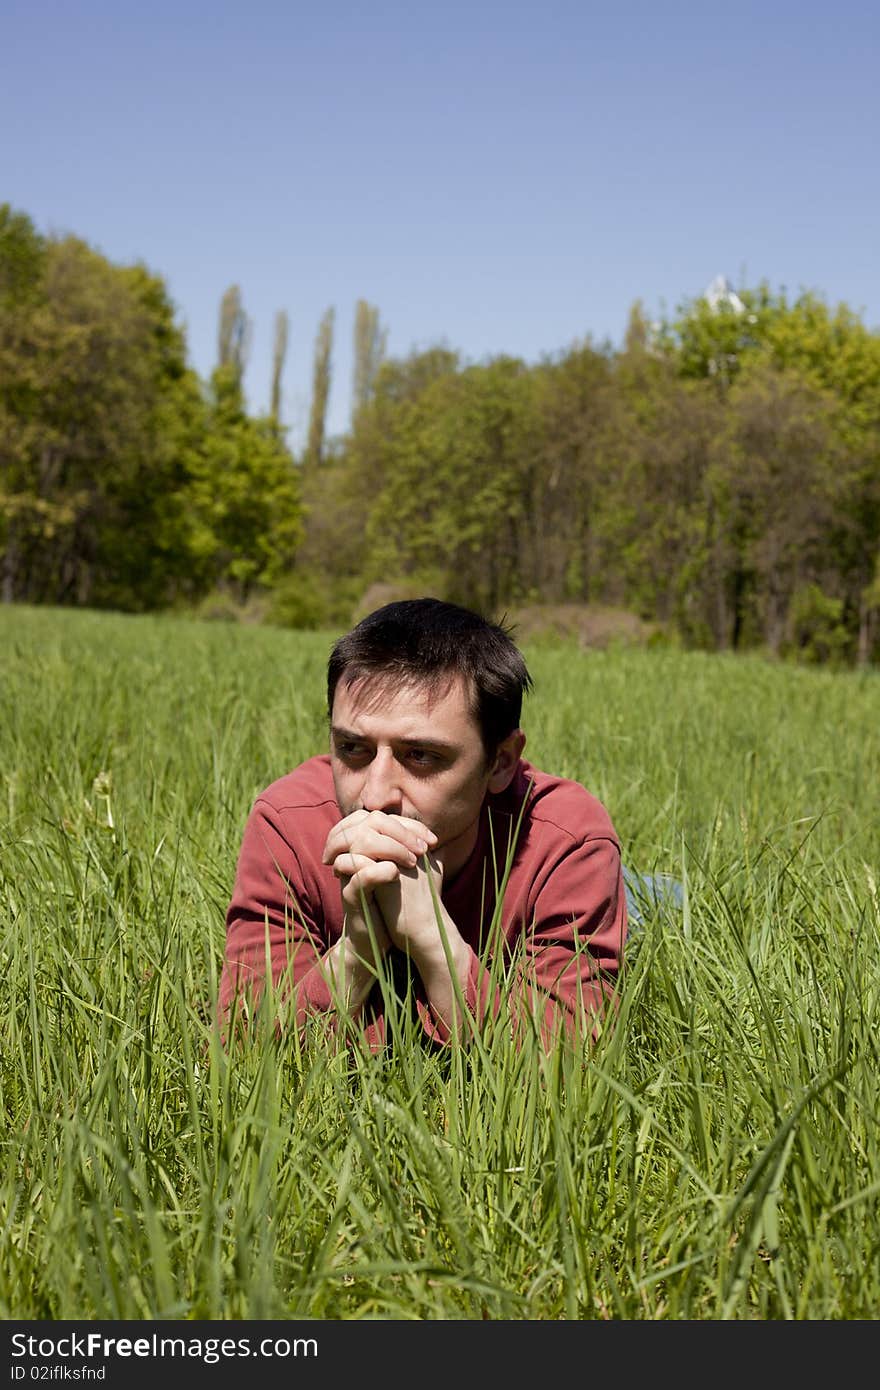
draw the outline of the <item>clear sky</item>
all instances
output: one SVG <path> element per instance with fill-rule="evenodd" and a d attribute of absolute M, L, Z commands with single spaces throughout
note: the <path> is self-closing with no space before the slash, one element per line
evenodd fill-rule
<path fill-rule="evenodd" d="M 246 385 L 251 410 L 268 407 L 274 315 L 283 308 L 291 321 L 282 415 L 298 448 L 306 431 L 315 333 L 325 308 L 336 307 L 329 427 L 336 434 L 349 423 L 354 307 L 359 297 L 377 306 L 394 356 L 442 342 L 473 362 L 506 351 L 532 362 L 587 338 L 619 344 L 635 298 L 653 318 L 700 294 L 715 276 L 846 301 L 872 329 L 880 327 L 880 4 L 875 0 L 763 0 L 723 6 L 703 0 L 528 0 L 373 1 L 327 0 L 0 0 L 0 199 L 29 214 L 41 231 L 79 234 L 116 262 L 142 261 L 164 278 L 187 334 L 191 363 L 205 377 L 215 363 L 219 302 L 228 285 L 238 283 L 253 329 Z"/>

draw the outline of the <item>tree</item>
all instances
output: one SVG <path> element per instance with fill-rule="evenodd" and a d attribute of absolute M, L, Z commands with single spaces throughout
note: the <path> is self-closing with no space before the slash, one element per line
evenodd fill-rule
<path fill-rule="evenodd" d="M 288 317 L 286 312 L 282 310 L 276 314 L 275 322 L 270 409 L 270 417 L 275 424 L 276 430 L 280 428 L 282 387 L 281 383 L 288 342 Z"/>
<path fill-rule="evenodd" d="M 221 301 L 218 330 L 218 367 L 231 369 L 240 384 L 243 380 L 250 348 L 251 324 L 243 306 L 240 287 L 235 283 L 227 289 Z"/>
<path fill-rule="evenodd" d="M 227 588 L 242 602 L 257 588 L 271 588 L 292 566 L 302 530 L 299 479 L 292 456 L 278 437 L 272 417 L 250 418 L 246 414 L 235 368 L 216 368 L 211 380 L 212 398 L 205 437 L 192 462 L 192 476 L 187 490 L 192 520 L 191 549 L 206 587 Z"/>
<path fill-rule="evenodd" d="M 711 641 L 706 610 L 711 607 L 712 580 L 706 565 L 706 537 L 712 523 L 704 491 L 712 441 L 722 423 L 724 406 L 711 384 L 680 379 L 664 356 L 649 352 L 636 340 L 611 363 L 606 411 L 595 432 L 592 451 L 594 514 L 591 529 L 591 597 L 631 608 L 645 618 L 678 625 L 692 641 Z"/>
<path fill-rule="evenodd" d="M 314 357 L 312 397 L 305 461 L 307 467 L 313 469 L 319 466 L 323 460 L 326 416 L 331 380 L 331 364 L 335 310 L 332 306 L 325 311 L 321 319 L 316 337 Z"/>
<path fill-rule="evenodd" d="M 524 503 L 529 525 L 523 527 L 520 545 L 520 575 L 524 591 L 551 602 L 593 598 L 600 595 L 603 579 L 596 571 L 594 529 L 604 501 L 598 490 L 598 467 L 610 409 L 611 376 L 608 356 L 588 344 L 576 345 L 555 361 L 544 361 L 530 373 L 533 389 L 522 442 Z"/>
<path fill-rule="evenodd" d="M 523 482 L 526 461 L 527 423 L 531 406 L 531 379 L 520 360 L 503 357 L 454 375 L 440 375 L 413 401 L 403 405 L 388 456 L 383 489 L 371 511 L 367 527 L 368 578 L 431 574 L 450 599 L 490 609 L 520 595 L 519 561 L 527 522 Z"/>
<path fill-rule="evenodd" d="M 352 422 L 372 396 L 380 366 L 384 358 L 387 338 L 387 331 L 381 327 L 378 308 L 359 298 L 356 305 L 354 328 Z"/>
<path fill-rule="evenodd" d="M 186 345 L 163 281 L 141 265 L 117 267 L 76 237 L 42 239 L 27 218 L 0 207 L 0 570 L 4 600 L 148 609 L 199 596 L 218 583 L 232 585 L 241 596 L 257 585 L 270 585 L 291 563 L 301 530 L 298 480 L 294 462 L 270 420 L 250 419 L 245 412 L 241 384 L 242 353 L 233 345 L 215 371 L 208 394 L 186 362 Z"/>
<path fill-rule="evenodd" d="M 630 307 L 624 338 L 624 353 L 631 355 L 648 351 L 651 345 L 653 333 L 652 326 L 645 315 L 643 302 L 637 298 Z"/>
<path fill-rule="evenodd" d="M 863 653 L 869 644 L 870 610 L 867 599 L 880 542 L 880 335 L 870 331 L 844 303 L 831 309 L 817 293 L 805 292 L 792 301 L 764 285 L 740 292 L 741 311 L 700 300 L 685 304 L 674 323 L 664 325 L 658 339 L 674 372 L 695 382 L 714 383 L 739 422 L 719 435 L 719 458 L 709 490 L 710 532 L 708 550 L 719 581 L 713 585 L 719 598 L 727 589 L 726 616 L 715 632 L 731 631 L 734 644 L 748 625 L 751 600 L 744 593 L 756 581 L 763 595 L 758 627 L 774 647 L 786 640 L 788 582 L 777 583 L 782 556 L 775 513 L 745 503 L 749 495 L 761 496 L 771 478 L 787 474 L 781 458 L 768 473 L 768 447 L 779 453 L 779 439 L 792 449 L 786 486 L 790 486 L 791 519 L 786 525 L 785 553 L 800 549 L 806 566 L 816 568 L 820 549 L 827 594 L 841 600 L 843 619 Z M 763 394 L 762 431 L 747 431 L 755 448 L 743 448 L 740 411 L 756 399 Z M 820 544 L 812 521 L 799 504 L 810 496 L 826 527 Z M 817 430 L 811 445 L 794 426 L 806 412 Z M 747 556 L 760 556 L 760 579 L 748 568 Z M 752 386 L 737 401 L 735 389 L 749 381 Z M 799 483 L 796 467 L 807 470 Z M 766 584 L 776 585 L 771 599 Z"/>
<path fill-rule="evenodd" d="M 41 387 L 39 365 L 40 343 L 46 340 L 45 303 L 46 244 L 26 215 L 14 211 L 7 203 L 0 206 L 0 546 L 2 550 L 2 600 L 9 603 L 20 594 L 27 555 L 40 531 L 51 521 L 41 511 L 34 483 L 33 454 L 38 446 Z"/>
<path fill-rule="evenodd" d="M 757 290 L 742 289 L 736 296 L 713 300 L 705 296 L 683 301 L 674 320 L 659 323 L 655 339 L 658 348 L 673 359 L 676 369 L 682 376 L 702 380 L 713 379 L 720 390 L 726 388 L 736 375 L 746 355 L 760 348 L 765 336 L 767 322 L 777 311 L 778 303 L 763 283 Z"/>
<path fill-rule="evenodd" d="M 298 562 L 320 575 L 329 584 L 340 579 L 351 585 L 367 568 L 367 521 L 383 489 L 389 462 L 398 435 L 404 427 L 408 409 L 435 380 L 455 374 L 459 367 L 458 355 L 438 346 L 400 359 L 385 359 L 378 369 L 371 398 L 357 414 L 337 456 L 325 460 L 321 469 L 304 469 L 303 486 L 305 533 Z"/>
<path fill-rule="evenodd" d="M 839 585 L 833 537 L 840 524 L 838 480 L 847 472 L 846 447 L 835 426 L 835 400 L 798 372 L 765 363 L 741 375 L 732 390 L 725 430 L 719 433 L 710 480 L 717 516 L 716 543 L 725 549 L 725 568 L 738 579 L 732 590 L 733 646 L 745 639 L 760 640 L 777 654 L 791 638 L 790 614 L 795 596 L 805 585 L 828 586 L 833 592 Z"/>
<path fill-rule="evenodd" d="M 185 468 L 186 453 L 203 417 L 197 380 L 186 367 L 184 337 L 175 322 L 165 286 L 142 266 L 116 267 L 76 237 L 44 240 L 25 235 L 26 225 L 5 211 L 0 253 L 6 292 L 0 311 L 0 354 L 4 358 L 0 396 L 0 447 L 4 464 L 0 486 L 4 598 L 30 601 L 139 607 L 162 601 L 181 576 L 172 558 L 176 543 L 170 510 Z M 27 259 L 28 275 L 17 272 Z"/>

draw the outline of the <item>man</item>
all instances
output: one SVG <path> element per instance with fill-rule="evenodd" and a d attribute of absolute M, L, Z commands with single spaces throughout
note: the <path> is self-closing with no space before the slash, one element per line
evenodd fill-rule
<path fill-rule="evenodd" d="M 499 1014 L 513 1031 L 534 1025 L 547 1047 L 560 1038 L 596 1037 L 612 1011 L 628 923 L 619 843 L 607 811 L 582 785 L 539 771 L 522 759 L 521 700 L 532 684 L 524 660 L 506 629 L 462 607 L 428 598 L 388 604 L 363 619 L 333 647 L 328 666 L 329 756 L 312 757 L 258 796 L 245 827 L 228 918 L 218 1011 L 228 1031 L 238 1004 L 253 1009 L 270 973 L 276 996 L 301 1030 L 311 1014 L 353 1018 L 371 1050 L 390 1042 L 386 1002 L 390 979 L 408 996 L 422 1034 L 431 1047 L 462 1041 Z"/>

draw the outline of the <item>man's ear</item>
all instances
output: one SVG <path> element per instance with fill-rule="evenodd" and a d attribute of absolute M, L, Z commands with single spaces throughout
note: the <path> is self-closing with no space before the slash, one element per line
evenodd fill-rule
<path fill-rule="evenodd" d="M 521 729 L 517 729 L 505 738 L 499 746 L 489 776 L 488 791 L 494 793 L 504 791 L 509 785 L 516 771 L 527 738 Z"/>

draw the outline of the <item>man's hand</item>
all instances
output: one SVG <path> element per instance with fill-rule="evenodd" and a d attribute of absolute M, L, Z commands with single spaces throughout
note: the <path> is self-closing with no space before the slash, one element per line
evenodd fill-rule
<path fill-rule="evenodd" d="M 334 872 L 342 881 L 342 895 L 346 916 L 346 935 L 357 935 L 364 919 L 362 893 L 369 901 L 378 887 L 395 883 L 401 872 L 414 869 L 419 859 L 437 839 L 434 833 L 415 819 L 374 811 L 357 810 L 333 827 L 325 843 L 323 862 L 332 866 Z"/>
<path fill-rule="evenodd" d="M 375 896 L 392 945 L 414 957 L 434 951 L 437 945 L 442 946 L 438 925 L 438 911 L 442 911 L 440 903 L 443 880 L 443 865 L 435 854 L 421 855 L 414 866 L 399 869 L 397 877 L 392 881 L 376 885 Z"/>
<path fill-rule="evenodd" d="M 337 824 L 327 837 L 323 858 L 342 881 L 345 922 L 343 937 L 331 953 L 344 954 L 349 1006 L 353 1012 L 367 995 L 375 977 L 368 963 L 374 960 L 374 947 L 383 956 L 393 945 L 408 954 L 420 976 L 435 1013 L 453 1030 L 460 1016 L 456 997 L 466 984 L 471 954 L 440 899 L 443 881 L 442 859 L 431 851 L 437 837 L 425 824 L 402 815 L 356 810 Z M 368 914 L 371 903 L 378 909 L 366 918 L 364 898 Z"/>
<path fill-rule="evenodd" d="M 414 868 L 400 869 L 395 880 L 376 886 L 375 897 L 391 943 L 409 956 L 418 972 L 433 1010 L 451 1032 L 455 1031 L 461 1018 L 459 1000 L 466 991 L 471 952 L 442 902 L 443 866 L 438 855 L 427 853 Z"/>
<path fill-rule="evenodd" d="M 360 810 L 352 813 L 334 826 L 327 838 L 322 858 L 340 880 L 344 912 L 343 937 L 328 953 L 327 963 L 348 1010 L 354 1013 L 364 1001 L 375 979 L 375 967 L 392 945 L 375 892 L 383 886 L 392 885 L 401 873 L 412 870 L 436 837 L 426 826 L 411 818 Z"/>
<path fill-rule="evenodd" d="M 347 886 L 353 886 L 356 894 L 361 888 L 369 892 L 379 883 L 394 881 L 399 870 L 415 867 L 420 857 L 436 843 L 436 835 L 421 822 L 411 818 L 377 811 L 356 810 L 335 825 L 328 836 L 323 853 L 323 862 L 332 866 L 338 877 L 347 880 Z M 374 875 L 363 860 L 370 860 L 379 872 Z"/>

